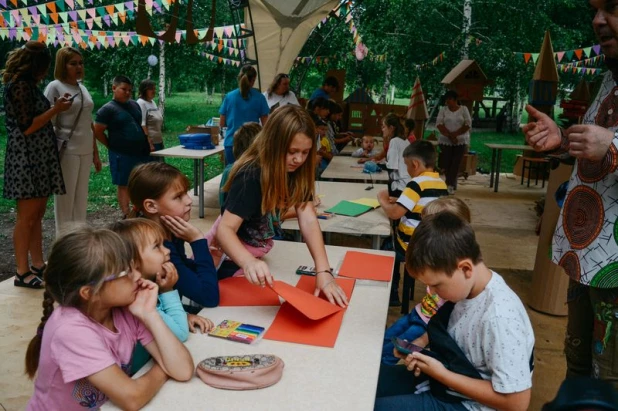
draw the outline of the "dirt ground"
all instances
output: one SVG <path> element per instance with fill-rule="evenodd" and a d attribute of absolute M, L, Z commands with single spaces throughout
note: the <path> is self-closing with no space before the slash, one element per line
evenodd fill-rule
<path fill-rule="evenodd" d="M 15 275 L 15 256 L 12 241 L 13 231 L 16 215 L 14 212 L 9 214 L 0 214 L 0 282 Z M 107 206 L 95 212 L 88 212 L 87 223 L 94 226 L 105 226 L 115 221 L 120 218 L 121 214 L 117 209 Z M 48 211 L 43 221 L 43 249 L 45 254 L 50 250 L 55 237 L 55 227 L 53 215 L 53 211 Z"/>

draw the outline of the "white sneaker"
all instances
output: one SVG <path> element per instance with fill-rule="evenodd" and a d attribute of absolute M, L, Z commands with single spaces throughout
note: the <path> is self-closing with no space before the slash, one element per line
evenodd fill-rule
<path fill-rule="evenodd" d="M 454 195 L 454 193 L 455 191 L 453 186 L 449 186 L 447 187 L 448 195 Z"/>

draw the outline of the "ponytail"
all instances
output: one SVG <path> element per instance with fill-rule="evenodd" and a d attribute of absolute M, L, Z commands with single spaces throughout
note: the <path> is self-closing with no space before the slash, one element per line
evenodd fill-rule
<path fill-rule="evenodd" d="M 54 299 L 51 293 L 46 289 L 44 293 L 44 297 L 42 305 L 43 309 L 43 316 L 41 317 L 41 321 L 37 329 L 36 335 L 33 337 L 28 346 L 25 359 L 25 372 L 31 380 L 33 379 L 38 368 L 44 328 L 47 321 L 50 317 L 54 309 Z"/>
<path fill-rule="evenodd" d="M 394 113 L 389 113 L 384 117 L 383 121 L 385 125 L 389 126 L 394 127 L 394 137 L 398 137 L 405 140 L 407 136 L 404 136 L 404 130 L 402 122 L 403 118 Z"/>
<path fill-rule="evenodd" d="M 257 76 L 257 73 L 254 67 L 250 65 L 246 65 L 241 68 L 241 70 L 238 76 L 238 83 L 242 98 L 246 100 L 249 98 L 249 94 L 252 87 L 252 84 Z"/>

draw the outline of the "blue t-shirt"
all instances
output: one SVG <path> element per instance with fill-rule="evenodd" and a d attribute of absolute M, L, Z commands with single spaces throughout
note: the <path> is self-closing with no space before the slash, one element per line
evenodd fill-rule
<path fill-rule="evenodd" d="M 310 101 L 320 97 L 322 97 L 328 100 L 330 97 L 328 93 L 322 88 L 317 88 L 312 94 L 310 98 Z"/>
<path fill-rule="evenodd" d="M 130 100 L 126 103 L 122 103 L 112 100 L 100 108 L 96 114 L 96 123 L 102 124 L 107 127 L 107 131 L 109 146 L 109 150 L 121 154 L 132 156 L 140 156 L 149 155 L 150 151 L 148 140 L 141 126 L 141 110 L 138 104 L 134 101 Z"/>
<path fill-rule="evenodd" d="M 226 121 L 227 131 L 224 140 L 224 146 L 229 147 L 233 146 L 233 138 L 234 134 L 239 127 L 248 122 L 259 122 L 260 118 L 269 114 L 269 108 L 265 97 L 256 89 L 250 89 L 248 100 L 243 99 L 239 89 L 236 89 L 226 95 L 218 114 L 226 116 Z"/>

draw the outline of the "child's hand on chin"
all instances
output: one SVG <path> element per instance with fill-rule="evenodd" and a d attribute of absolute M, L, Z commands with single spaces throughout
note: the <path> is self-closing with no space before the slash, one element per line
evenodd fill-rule
<path fill-rule="evenodd" d="M 168 261 L 162 265 L 163 271 L 162 273 L 156 273 L 156 283 L 159 287 L 159 292 L 163 293 L 171 291 L 178 280 L 178 275 L 177 271 L 175 267 L 172 263 Z"/>
<path fill-rule="evenodd" d="M 142 278 L 137 281 L 137 286 L 138 288 L 136 298 L 128 307 L 129 311 L 136 317 L 142 321 L 152 313 L 156 313 L 156 305 L 158 298 L 158 286 L 153 282 Z"/>
<path fill-rule="evenodd" d="M 160 216 L 160 220 L 167 229 L 176 237 L 187 242 L 193 242 L 198 240 L 204 238 L 203 233 L 197 228 L 180 217 L 176 216 Z"/>

